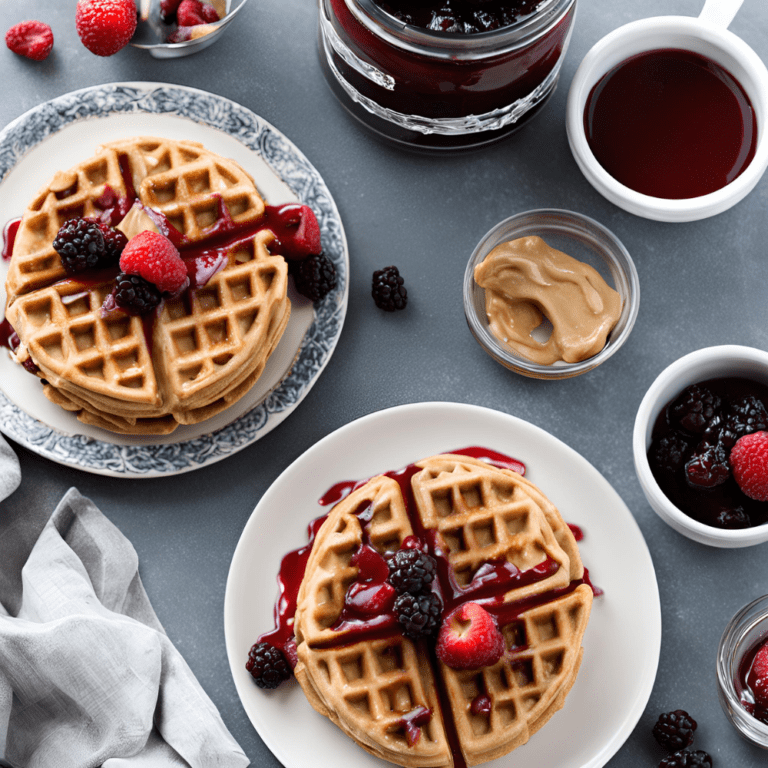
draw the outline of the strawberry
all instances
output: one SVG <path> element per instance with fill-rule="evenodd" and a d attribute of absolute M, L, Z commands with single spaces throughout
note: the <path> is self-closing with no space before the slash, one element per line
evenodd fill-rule
<path fill-rule="evenodd" d="M 501 657 L 504 651 L 504 641 L 494 618 L 478 603 L 468 602 L 458 607 L 446 617 L 439 632 L 436 651 L 438 658 L 451 668 L 459 670 L 478 669 L 496 663 Z"/>
<path fill-rule="evenodd" d="M 768 708 L 768 642 L 765 642 L 759 649 L 754 659 L 747 678 L 747 682 L 752 690 L 756 703 L 762 707 Z"/>
<path fill-rule="evenodd" d="M 314 213 L 311 208 L 305 205 L 287 205 L 281 207 L 274 215 L 276 222 L 275 234 L 280 242 L 281 247 L 280 254 L 289 260 L 301 260 L 313 255 L 318 255 L 322 252 L 320 227 Z"/>
<path fill-rule="evenodd" d="M 35 61 L 41 61 L 47 58 L 53 47 L 54 39 L 51 27 L 42 22 L 34 20 L 20 22 L 6 32 L 5 39 L 7 47 L 15 53 Z"/>
<path fill-rule="evenodd" d="M 735 443 L 730 454 L 730 461 L 733 475 L 740 488 L 747 496 L 758 501 L 768 501 L 768 432 L 760 431 L 741 436 Z"/>
<path fill-rule="evenodd" d="M 77 32 L 86 48 L 96 55 L 103 56 L 113 55 L 127 45 L 134 33 L 137 23 L 137 12 L 134 0 L 78 0 L 75 19 Z"/>
<path fill-rule="evenodd" d="M 219 15 L 211 5 L 202 3 L 200 0 L 182 0 L 177 9 L 177 21 L 180 26 L 194 26 L 219 21 Z"/>
<path fill-rule="evenodd" d="M 158 233 L 150 231 L 143 231 L 132 238 L 125 247 L 120 258 L 120 269 L 128 275 L 137 275 L 156 286 L 160 291 L 175 294 L 185 288 L 188 283 L 187 268 L 178 251 L 168 238 Z"/>

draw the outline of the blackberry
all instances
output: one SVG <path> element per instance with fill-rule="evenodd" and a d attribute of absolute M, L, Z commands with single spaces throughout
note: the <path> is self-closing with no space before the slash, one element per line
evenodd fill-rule
<path fill-rule="evenodd" d="M 390 266 L 373 273 L 372 288 L 372 296 L 377 306 L 385 311 L 391 312 L 404 309 L 407 304 L 407 290 L 396 266 Z"/>
<path fill-rule="evenodd" d="M 254 645 L 250 650 L 246 668 L 253 678 L 257 686 L 264 689 L 273 689 L 292 676 L 292 671 L 283 653 L 269 643 L 262 642 Z"/>
<path fill-rule="evenodd" d="M 105 256 L 104 261 L 106 265 L 117 265 L 123 250 L 129 241 L 126 236 L 122 231 L 113 228 L 105 224 L 101 224 L 100 226 L 105 242 Z"/>
<path fill-rule="evenodd" d="M 672 432 L 655 441 L 651 449 L 651 459 L 657 467 L 668 472 L 675 472 L 681 469 L 691 454 L 692 450 L 691 444 L 685 436 L 677 432 Z"/>
<path fill-rule="evenodd" d="M 399 594 L 409 593 L 415 595 L 427 592 L 436 574 L 436 562 L 431 556 L 416 549 L 399 549 L 389 560 L 389 582 Z"/>
<path fill-rule="evenodd" d="M 161 294 L 157 287 L 137 275 L 130 275 L 121 272 L 117 278 L 114 290 L 115 304 L 131 314 L 141 315 L 150 312 L 160 304 Z"/>
<path fill-rule="evenodd" d="M 720 409 L 720 398 L 704 387 L 695 384 L 688 387 L 673 401 L 668 410 L 668 419 L 674 426 L 678 426 L 688 432 L 697 435 L 702 434 Z"/>
<path fill-rule="evenodd" d="M 699 750 L 694 752 L 687 750 L 682 750 L 663 758 L 659 764 L 659 768 L 712 768 L 713 764 L 712 759 L 706 752 Z"/>
<path fill-rule="evenodd" d="M 394 605 L 394 611 L 402 627 L 403 634 L 413 639 L 433 635 L 440 625 L 442 606 L 440 599 L 436 594 L 430 593 L 423 595 L 412 595 L 407 593 L 398 596 Z"/>
<path fill-rule="evenodd" d="M 653 736 L 659 744 L 670 752 L 684 749 L 692 744 L 697 724 L 684 710 L 677 710 L 661 714 L 653 728 Z"/>
<path fill-rule="evenodd" d="M 714 524 L 717 527 L 727 529 L 739 529 L 751 527 L 751 521 L 749 517 L 741 506 L 732 507 L 722 506 L 716 516 Z"/>
<path fill-rule="evenodd" d="M 103 266 L 106 251 L 104 236 L 98 223 L 81 218 L 76 218 L 68 221 L 60 228 L 53 242 L 53 247 L 57 252 L 67 273 L 74 274 Z"/>
<path fill-rule="evenodd" d="M 289 264 L 296 288 L 299 292 L 314 302 L 320 301 L 337 286 L 337 277 L 335 267 L 328 257 L 322 253 L 318 255 L 312 255 L 300 261 L 289 262 Z"/>
<path fill-rule="evenodd" d="M 730 422 L 720 415 L 716 415 L 710 422 L 702 434 L 702 442 L 714 445 L 720 442 L 728 452 L 732 448 L 739 436 L 735 431 Z"/>
<path fill-rule="evenodd" d="M 730 476 L 730 467 L 727 450 L 721 442 L 714 445 L 703 443 L 697 447 L 694 454 L 685 465 L 685 476 L 689 485 L 699 488 L 710 488 L 723 484 Z"/>
<path fill-rule="evenodd" d="M 729 405 L 726 418 L 726 424 L 733 432 L 737 439 L 746 434 L 750 434 L 759 431 L 764 431 L 768 429 L 768 413 L 762 401 L 753 395 L 748 395 L 733 402 Z"/>

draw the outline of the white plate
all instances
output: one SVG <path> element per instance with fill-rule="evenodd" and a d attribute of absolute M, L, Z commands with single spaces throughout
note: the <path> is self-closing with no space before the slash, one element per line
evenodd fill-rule
<path fill-rule="evenodd" d="M 269 693 L 258 689 L 245 669 L 248 652 L 258 635 L 272 628 L 277 572 L 283 554 L 306 543 L 306 524 L 325 510 L 316 501 L 336 482 L 362 478 L 401 467 L 432 454 L 477 444 L 518 458 L 527 465 L 527 476 L 554 502 L 567 522 L 581 525 L 586 535 L 579 548 L 595 583 L 606 592 L 594 602 L 584 641 L 582 668 L 563 708 L 527 745 L 487 765 L 491 768 L 600 768 L 613 756 L 631 733 L 650 697 L 659 659 L 661 632 L 661 612 L 656 577 L 648 549 L 632 514 L 606 480 L 580 455 L 548 433 L 518 418 L 476 406 L 448 403 L 424 403 L 398 407 L 371 414 L 337 430 L 309 449 L 284 471 L 263 496 L 243 531 L 231 564 L 225 598 L 225 632 L 228 657 L 238 693 L 248 715 L 264 742 L 287 768 L 382 768 L 387 764 L 360 749 L 327 719 L 315 713 L 294 680 Z"/>
<path fill-rule="evenodd" d="M 257 383 L 240 401 L 219 415 L 195 426 L 182 426 L 169 436 L 135 437 L 117 435 L 78 422 L 74 415 L 50 403 L 42 393 L 42 387 L 0 350 L 0 428 L 8 436 L 33 451 L 52 460 L 92 472 L 116 476 L 151 477 L 181 473 L 213 463 L 253 443 L 284 420 L 305 396 L 331 357 L 342 328 L 347 306 L 349 264 L 345 235 L 336 206 L 320 174 L 287 138 L 264 120 L 232 101 L 200 90 L 156 83 L 117 83 L 84 89 L 38 105 L 0 131 L 0 210 L 7 220 L 21 215 L 28 201 L 57 172 L 92 156 L 100 143 L 143 134 L 200 141 L 209 149 L 240 163 L 252 176 L 270 205 L 299 200 L 313 208 L 320 224 L 324 250 L 337 267 L 338 285 L 317 307 L 290 288 L 292 311 L 286 331 Z M 5 306 L 4 286 L 7 262 L 0 264 L 0 308 Z"/>

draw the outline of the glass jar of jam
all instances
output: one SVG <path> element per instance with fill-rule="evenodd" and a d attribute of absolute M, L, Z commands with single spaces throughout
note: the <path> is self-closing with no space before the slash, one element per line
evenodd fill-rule
<path fill-rule="evenodd" d="M 319 0 L 320 59 L 329 85 L 345 107 L 363 123 L 385 137 L 408 145 L 440 149 L 484 145 L 518 129 L 542 108 L 554 90 L 572 29 L 576 0 L 546 0 L 538 3 L 510 0 L 493 0 L 477 5 L 492 15 L 496 6 L 521 7 L 519 15 L 503 15 L 508 24 L 481 32 L 463 33 L 453 31 L 457 25 L 446 23 L 436 29 L 421 27 L 397 16 L 383 0 Z"/>

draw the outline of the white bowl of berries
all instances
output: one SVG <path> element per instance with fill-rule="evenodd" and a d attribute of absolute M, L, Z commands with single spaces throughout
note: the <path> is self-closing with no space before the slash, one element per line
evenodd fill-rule
<path fill-rule="evenodd" d="M 633 435 L 633 449 L 636 472 L 647 500 L 656 513 L 678 532 L 698 542 L 724 548 L 746 547 L 768 541 L 768 352 L 744 346 L 727 345 L 701 349 L 680 358 L 660 373 L 643 398 L 637 413 Z"/>

